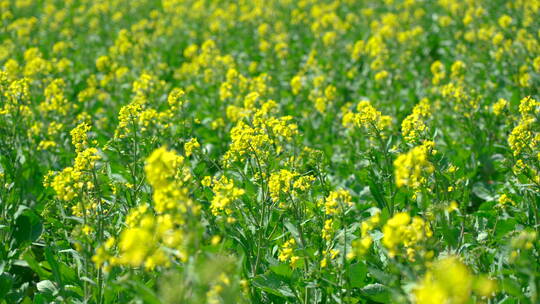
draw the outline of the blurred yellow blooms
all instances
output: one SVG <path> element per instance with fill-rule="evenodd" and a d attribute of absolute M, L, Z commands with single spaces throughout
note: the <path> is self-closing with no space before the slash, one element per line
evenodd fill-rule
<path fill-rule="evenodd" d="M 508 105 L 508 101 L 502 98 L 500 98 L 497 102 L 493 104 L 493 113 L 497 116 L 501 115 L 505 109 Z"/>
<path fill-rule="evenodd" d="M 481 296 L 488 297 L 492 295 L 496 290 L 496 285 L 494 281 L 482 276 L 476 277 L 470 271 L 457 257 L 449 256 L 436 261 L 419 282 L 413 292 L 413 302 L 419 304 L 438 304 L 442 303 L 451 304 L 461 304 L 468 303 L 472 298 L 474 292 Z"/>

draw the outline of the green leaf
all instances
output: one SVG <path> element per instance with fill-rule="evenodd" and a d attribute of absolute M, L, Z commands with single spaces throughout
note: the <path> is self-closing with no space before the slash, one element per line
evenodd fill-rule
<path fill-rule="evenodd" d="M 490 190 L 486 184 L 478 182 L 473 185 L 472 191 L 476 196 L 485 201 L 492 201 L 496 200 L 496 195 L 491 189 Z"/>
<path fill-rule="evenodd" d="M 515 219 L 511 218 L 509 219 L 503 219 L 498 221 L 495 234 L 497 239 L 501 239 L 503 237 L 509 232 L 513 231 L 517 225 L 517 221 Z"/>
<path fill-rule="evenodd" d="M 49 247 L 46 247 L 45 252 L 45 257 L 51 269 L 55 279 L 55 283 L 56 282 L 60 284 L 63 284 L 62 281 L 59 263 L 56 261 L 55 256 Z"/>
<path fill-rule="evenodd" d="M 39 292 L 48 293 L 54 294 L 58 290 L 54 283 L 52 281 L 48 280 L 45 280 L 38 282 L 36 286 Z"/>
<path fill-rule="evenodd" d="M 300 236 L 299 232 L 297 228 L 294 224 L 289 221 L 285 221 L 284 224 L 287 229 L 293 236 L 297 242 L 298 243 L 300 243 Z"/>
<path fill-rule="evenodd" d="M 380 284 L 376 283 L 374 284 L 370 284 L 366 286 L 360 290 L 363 295 L 367 297 L 371 300 L 380 303 L 391 303 L 392 295 L 392 294 L 390 290 L 387 286 Z"/>
<path fill-rule="evenodd" d="M 506 278 L 502 280 L 502 290 L 510 295 L 521 298 L 522 296 L 523 298 L 523 293 L 521 290 L 520 284 L 512 279 L 508 278 Z"/>
<path fill-rule="evenodd" d="M 364 263 L 360 262 L 361 263 L 352 264 L 348 270 L 349 281 L 350 281 L 352 287 L 356 287 L 359 288 L 363 286 L 364 286 L 368 271 L 367 267 Z"/>
<path fill-rule="evenodd" d="M 377 204 L 380 209 L 384 209 L 385 208 L 387 204 L 383 194 L 383 192 L 379 185 L 371 179 L 368 179 L 369 186 L 370 192 L 377 203 Z"/>
<path fill-rule="evenodd" d="M 36 260 L 32 251 L 29 250 L 22 255 L 22 259 L 27 262 L 29 268 L 30 268 L 35 272 L 37 273 L 41 280 L 42 279 L 46 279 L 50 278 L 50 273 L 46 271 L 40 266 L 38 261 Z"/>
<path fill-rule="evenodd" d="M 78 286 L 72 285 L 68 285 L 64 286 L 65 289 L 68 293 L 73 295 L 74 296 L 80 297 L 84 297 L 84 292 L 82 288 Z"/>
<path fill-rule="evenodd" d="M 153 304 L 160 304 L 161 302 L 158 296 L 149 287 L 142 283 L 137 281 L 131 281 L 130 283 L 134 288 L 135 291 L 136 289 L 136 294 L 140 296 L 144 302 L 144 303 Z"/>
<path fill-rule="evenodd" d="M 42 223 L 40 217 L 34 213 L 30 209 L 26 209 L 16 218 L 15 225 L 13 235 L 18 245 L 27 244 L 37 240 L 43 231 Z"/>
<path fill-rule="evenodd" d="M 387 283 L 391 282 L 394 278 L 394 276 L 393 276 L 388 273 L 376 268 L 372 267 L 368 267 L 369 274 L 380 282 Z"/>
<path fill-rule="evenodd" d="M 283 263 L 279 264 L 270 266 L 270 269 L 276 274 L 284 278 L 290 279 L 292 277 L 293 273 L 293 271 L 289 264 L 285 263 Z"/>
<path fill-rule="evenodd" d="M 490 201 L 482 203 L 478 209 L 478 210 L 487 211 L 494 211 L 494 208 L 497 203 L 495 202 L 497 201 Z"/>
<path fill-rule="evenodd" d="M 259 288 L 264 291 L 275 295 L 281 297 L 294 297 L 294 295 L 290 288 L 276 275 L 272 273 L 264 275 L 260 275 L 254 278 L 252 282 L 254 286 Z"/>
<path fill-rule="evenodd" d="M 449 245 L 454 246 L 454 247 L 458 245 L 459 241 L 460 227 L 456 225 L 450 225 L 447 220 L 443 220 L 442 222 L 441 220 L 441 230 L 444 237 L 444 239 Z"/>
<path fill-rule="evenodd" d="M 13 285 L 13 279 L 11 275 L 7 273 L 4 273 L 0 275 L 0 299 L 4 299 L 7 294 L 11 289 Z"/>

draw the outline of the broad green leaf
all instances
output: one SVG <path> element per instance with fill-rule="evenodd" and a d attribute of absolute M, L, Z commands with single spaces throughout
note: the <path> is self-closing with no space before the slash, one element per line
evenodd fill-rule
<path fill-rule="evenodd" d="M 392 295 L 391 291 L 387 286 L 380 284 L 376 283 L 374 284 L 370 284 L 361 289 L 361 293 L 365 296 L 369 298 L 369 299 L 378 303 L 391 303 Z"/>
<path fill-rule="evenodd" d="M 54 294 L 58 290 L 54 283 L 52 281 L 48 280 L 44 280 L 37 283 L 36 288 L 41 292 Z"/>
<path fill-rule="evenodd" d="M 349 281 L 350 281 L 352 287 L 356 287 L 358 288 L 364 286 L 366 279 L 368 271 L 367 267 L 364 263 L 360 262 L 358 263 L 352 264 L 348 270 Z"/>
<path fill-rule="evenodd" d="M 254 278 L 252 282 L 254 286 L 255 286 L 266 292 L 282 297 L 295 297 L 289 286 L 287 286 L 285 282 L 280 279 L 277 275 L 271 273 L 264 275 L 260 275 Z"/>
<path fill-rule="evenodd" d="M 35 214 L 30 210 L 26 209 L 16 218 L 14 230 L 13 235 L 15 239 L 19 245 L 26 244 L 37 240 L 43 231 L 43 228 L 40 217 Z"/>

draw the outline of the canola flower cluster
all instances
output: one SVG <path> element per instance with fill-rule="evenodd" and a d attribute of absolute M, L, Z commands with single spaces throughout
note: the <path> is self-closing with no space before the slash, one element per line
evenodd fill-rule
<path fill-rule="evenodd" d="M 427 183 L 427 179 L 431 173 L 435 170 L 433 164 L 429 161 L 429 156 L 435 153 L 434 146 L 434 142 L 430 141 L 425 141 L 420 145 L 413 148 L 406 153 L 399 155 L 394 162 L 396 185 L 399 187 L 407 186 L 413 189 L 418 189 Z"/>
<path fill-rule="evenodd" d="M 284 262 L 288 262 L 292 267 L 296 267 L 300 258 L 298 256 L 294 255 L 294 250 L 296 246 L 296 242 L 294 238 L 292 238 L 284 242 L 284 243 L 281 247 L 278 257 L 279 260 Z"/>
<path fill-rule="evenodd" d="M 346 112 L 343 116 L 342 124 L 346 127 L 356 127 L 363 128 L 370 134 L 374 134 L 371 136 L 379 135 L 384 131 L 384 129 L 390 126 L 392 122 L 392 118 L 388 115 L 384 115 L 374 107 L 371 104 L 368 100 L 361 100 L 356 107 L 357 113 L 350 111 Z"/>
<path fill-rule="evenodd" d="M 467 303 L 473 292 L 482 297 L 487 297 L 492 293 L 495 288 L 494 282 L 484 277 L 475 277 L 470 271 L 457 257 L 449 256 L 435 262 L 432 266 L 426 273 L 414 291 L 415 302 L 420 304 L 441 303 Z"/>
<path fill-rule="evenodd" d="M 431 109 L 429 101 L 425 97 L 413 108 L 413 112 L 405 118 L 402 122 L 401 126 L 402 130 L 402 134 L 405 140 L 409 142 L 415 142 L 422 138 L 424 133 L 427 129 L 427 127 L 424 121 L 429 118 Z"/>
<path fill-rule="evenodd" d="M 398 246 L 403 245 L 408 259 L 414 261 L 418 248 L 422 248 L 419 244 L 428 239 L 434 234 L 428 224 L 421 217 L 414 217 L 411 219 L 410 215 L 406 213 L 397 213 L 383 225 L 383 231 L 384 235 L 382 241 L 383 245 L 387 248 L 391 257 L 398 255 Z"/>
<path fill-rule="evenodd" d="M 268 180 L 268 185 L 270 196 L 274 201 L 279 202 L 279 208 L 287 208 L 286 200 L 297 196 L 301 193 L 309 190 L 311 183 L 315 182 L 315 177 L 308 175 L 301 176 L 296 172 L 292 172 L 285 169 L 282 169 L 277 172 L 271 174 Z"/>
<path fill-rule="evenodd" d="M 169 150 L 165 147 L 161 147 L 153 152 L 146 160 L 145 170 L 148 181 L 153 189 L 152 205 L 141 205 L 132 209 L 126 217 L 126 227 L 116 241 L 113 237 L 109 238 L 102 247 L 98 248 L 92 259 L 97 267 L 121 265 L 136 267 L 143 267 L 148 270 L 152 270 L 159 266 L 170 266 L 173 258 L 186 262 L 188 257 L 187 240 L 190 230 L 185 228 L 200 214 L 200 207 L 189 196 L 187 185 L 192 178 L 189 168 L 186 164 L 184 158 Z M 117 255 L 113 255 L 110 251 L 115 245 L 119 248 Z"/>
<path fill-rule="evenodd" d="M 283 145 L 292 140 L 297 133 L 298 128 L 296 124 L 290 122 L 293 118 L 290 116 L 274 117 L 271 112 L 275 112 L 277 105 L 276 101 L 270 100 L 265 102 L 257 109 L 253 111 L 253 115 L 249 117 L 251 121 L 246 122 L 239 120 L 235 127 L 230 130 L 231 142 L 229 149 L 222 159 L 227 166 L 234 162 L 242 162 L 254 158 L 259 163 L 265 163 L 265 160 L 269 158 L 270 154 L 268 149 L 274 148 L 276 153 L 280 153 L 283 149 Z"/>
<path fill-rule="evenodd" d="M 530 97 L 525 97 L 520 101 L 519 108 L 520 117 L 519 122 L 509 135 L 508 140 L 509 145 L 512 150 L 515 157 L 520 157 L 521 155 L 526 153 L 533 156 L 540 157 L 540 154 L 534 155 L 534 153 L 540 150 L 539 143 L 540 145 L 540 134 L 537 127 L 538 123 L 536 116 L 540 113 L 540 103 Z"/>
<path fill-rule="evenodd" d="M 244 194 L 245 192 L 243 189 L 235 187 L 233 180 L 228 178 L 222 175 L 219 179 L 215 178 L 213 180 L 209 177 L 207 177 L 202 181 L 203 185 L 208 187 L 212 186 L 212 192 L 214 193 L 214 197 L 212 199 L 210 208 L 213 214 L 217 216 L 224 213 L 229 216 L 233 212 L 231 208 L 233 208 L 232 203 Z M 229 217 L 227 221 L 234 221 L 234 217 Z"/>
<path fill-rule="evenodd" d="M 372 231 L 380 224 L 381 220 L 380 214 L 380 210 L 377 210 L 371 217 L 361 223 L 361 234 L 359 239 L 353 240 L 351 244 L 352 250 L 347 257 L 347 258 L 351 259 L 357 257 L 361 257 L 365 255 L 371 247 L 373 243 L 373 238 L 369 232 Z"/>
<path fill-rule="evenodd" d="M 53 188 L 58 198 L 67 202 L 73 201 L 75 198 L 84 196 L 84 193 L 93 190 L 95 186 L 95 179 L 94 174 L 96 163 L 101 158 L 96 148 L 92 147 L 88 147 L 88 133 L 91 127 L 85 123 L 81 123 L 70 132 L 72 139 L 72 143 L 75 148 L 76 154 L 73 166 L 67 167 L 59 172 L 49 172 L 45 178 L 44 185 Z M 72 206 L 75 214 L 80 215 L 83 213 L 85 208 L 79 205 Z"/>

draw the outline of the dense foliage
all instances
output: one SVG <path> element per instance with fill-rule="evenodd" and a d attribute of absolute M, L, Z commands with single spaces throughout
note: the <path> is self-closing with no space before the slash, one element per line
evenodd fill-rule
<path fill-rule="evenodd" d="M 540 0 L 332 0 L 0 0 L 0 303 L 426 303 L 449 304 L 482 303 L 540 303 L 540 101 Z"/>

